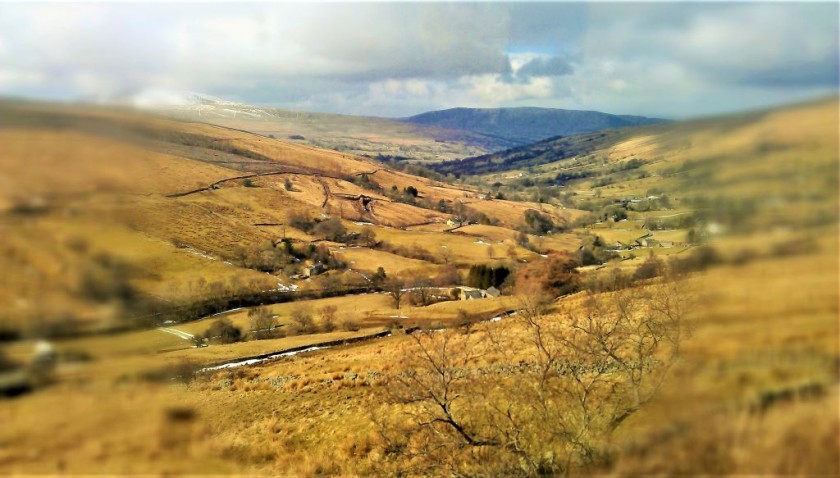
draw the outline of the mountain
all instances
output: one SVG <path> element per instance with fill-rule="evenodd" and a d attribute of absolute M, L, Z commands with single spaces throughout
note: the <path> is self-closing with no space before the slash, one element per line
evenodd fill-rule
<path fill-rule="evenodd" d="M 623 127 L 660 123 L 667 120 L 639 116 L 615 115 L 594 111 L 583 111 L 530 107 L 496 109 L 456 108 L 424 113 L 404 119 L 408 123 L 426 126 L 435 126 L 451 129 L 458 129 L 490 136 L 508 143 L 508 147 L 518 146 L 536 142 L 553 136 L 578 134 Z"/>
<path fill-rule="evenodd" d="M 481 134 L 432 126 L 416 125 L 389 118 L 372 117 L 298 111 L 241 103 L 197 92 L 174 91 L 161 89 L 144 89 L 113 98 L 110 103 L 156 113 L 177 119 L 216 125 L 250 132 L 271 138 L 286 140 L 318 148 L 329 149 L 358 156 L 379 157 L 435 162 L 473 156 L 504 149 L 512 145 Z"/>
<path fill-rule="evenodd" d="M 532 143 L 549 137 L 659 122 L 663 120 L 631 116 L 619 116 L 596 112 L 535 108 L 471 109 L 463 108 L 429 112 L 403 119 L 306 112 L 240 103 L 197 92 L 184 92 L 159 89 L 146 89 L 127 93 L 111 102 L 154 112 L 179 119 L 219 125 L 279 139 L 290 139 L 301 144 L 362 156 L 437 162 L 482 155 Z"/>

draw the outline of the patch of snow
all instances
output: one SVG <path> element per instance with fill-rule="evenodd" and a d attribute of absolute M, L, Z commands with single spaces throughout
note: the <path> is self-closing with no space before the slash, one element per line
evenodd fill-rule
<path fill-rule="evenodd" d="M 193 248 L 189 247 L 188 247 L 184 249 L 184 250 L 189 253 L 206 259 L 215 261 L 217 259 L 207 254 Z"/>
<path fill-rule="evenodd" d="M 183 331 L 172 328 L 160 327 L 159 330 L 176 336 L 182 339 L 189 340 L 193 339 L 193 335 Z"/>
<path fill-rule="evenodd" d="M 283 357 L 292 356 L 303 353 L 324 349 L 330 347 L 324 347 L 314 346 L 300 350 L 275 354 L 269 356 L 264 358 L 256 359 L 250 359 L 237 362 L 233 362 L 211 367 L 207 367 L 200 370 L 201 371 L 209 371 L 233 368 L 255 364 L 272 360 Z"/>
<path fill-rule="evenodd" d="M 273 291 L 288 292 L 292 292 L 297 290 L 298 289 L 298 285 L 294 284 L 288 285 L 283 284 L 278 282 L 278 287 Z"/>
<path fill-rule="evenodd" d="M 207 317 L 213 317 L 217 316 L 234 312 L 243 309 L 243 307 L 239 307 L 239 308 L 232 309 L 216 313 L 209 316 Z"/>

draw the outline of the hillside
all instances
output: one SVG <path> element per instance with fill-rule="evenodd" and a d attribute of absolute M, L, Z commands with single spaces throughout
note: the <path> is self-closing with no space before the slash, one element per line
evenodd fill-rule
<path fill-rule="evenodd" d="M 359 274 L 370 277 L 380 265 L 394 275 L 421 270 L 432 276 L 443 271 L 445 262 L 463 270 L 478 262 L 495 262 L 510 248 L 512 257 L 534 257 L 538 254 L 517 244 L 515 234 L 527 211 L 539 211 L 557 223 L 570 222 L 573 212 L 529 202 L 480 199 L 477 190 L 392 170 L 373 160 L 213 125 L 179 121 L 111 108 L 91 108 L 7 101 L 0 106 L 0 140 L 5 148 L 0 169 L 5 186 L 0 194 L 0 217 L 7 232 L 0 261 L 7 272 L 0 291 L 4 321 L 0 328 L 32 333 L 32 327 L 58 327 L 66 331 L 132 326 L 129 318 L 156 316 L 203 301 L 220 290 L 233 297 L 262 291 L 322 287 L 314 281 L 295 279 L 307 265 L 321 260 L 343 265 L 330 273 L 336 284 L 358 284 Z M 508 238 L 495 241 L 499 250 L 490 256 L 481 240 L 453 238 L 447 220 L 493 222 L 509 231 Z M 356 238 L 362 233 L 381 239 L 360 244 Z M 433 225 L 437 229 L 407 233 L 406 228 Z M 330 252 L 313 256 L 315 248 L 323 244 Z M 452 241 L 444 259 L 438 254 Z"/>
<path fill-rule="evenodd" d="M 116 109 L 15 102 L 0 103 L 0 182 L 0 269 L 0 474 L 200 474 L 437 476 L 444 466 L 460 475 L 621 474 L 777 474 L 837 475 L 838 321 L 838 106 L 834 99 L 755 114 L 619 130 L 543 143 L 535 161 L 491 163 L 509 167 L 454 183 L 407 174 L 366 158 L 209 124 L 180 121 Z M 490 296 L 489 280 L 502 289 L 501 297 Z"/>
<path fill-rule="evenodd" d="M 529 107 L 518 108 L 455 108 L 446 110 L 429 112 L 410 117 L 404 120 L 412 124 L 463 130 L 495 137 L 511 146 L 519 146 L 556 136 L 563 136 L 631 126 L 645 125 L 664 122 L 665 120 L 638 116 L 616 115 L 598 112 Z"/>
<path fill-rule="evenodd" d="M 167 102 L 154 99 L 132 98 L 122 99 L 122 103 L 178 119 L 213 124 L 251 132 L 264 136 L 320 148 L 330 149 L 350 154 L 377 157 L 381 156 L 426 161 L 437 161 L 459 158 L 502 149 L 508 144 L 496 138 L 463 130 L 410 124 L 386 118 L 295 111 L 244 104 L 198 94 L 188 94 Z"/>
<path fill-rule="evenodd" d="M 304 112 L 244 104 L 195 93 L 169 98 L 139 96 L 124 98 L 117 102 L 179 119 L 212 124 L 251 132 L 264 136 L 362 156 L 431 162 L 445 161 L 480 155 L 535 142 L 550 137 L 660 122 L 664 120 L 633 116 L 621 116 L 589 111 L 576 111 L 540 108 L 473 109 L 465 108 L 429 112 L 403 119 Z"/>

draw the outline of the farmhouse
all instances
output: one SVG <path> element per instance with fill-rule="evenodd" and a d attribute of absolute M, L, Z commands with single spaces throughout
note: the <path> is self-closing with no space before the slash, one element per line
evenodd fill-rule
<path fill-rule="evenodd" d="M 319 263 L 306 267 L 303 271 L 303 277 L 307 278 L 316 276 L 324 273 L 326 269 L 323 264 Z"/>
<path fill-rule="evenodd" d="M 485 296 L 488 297 L 494 297 L 492 298 L 498 297 L 501 295 L 501 291 L 492 285 L 491 287 L 487 288 L 485 292 Z"/>

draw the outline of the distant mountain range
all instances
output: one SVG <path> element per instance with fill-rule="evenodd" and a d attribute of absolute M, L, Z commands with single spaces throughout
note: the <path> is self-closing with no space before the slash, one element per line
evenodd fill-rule
<path fill-rule="evenodd" d="M 179 118 L 224 126 L 285 140 L 289 140 L 357 155 L 436 162 L 477 156 L 532 144 L 550 138 L 631 126 L 659 123 L 666 120 L 636 116 L 614 115 L 592 111 L 579 111 L 531 107 L 486 109 L 458 108 L 429 112 L 402 119 L 302 112 L 245 104 L 195 92 L 179 92 L 157 89 L 148 89 L 130 93 L 114 99 L 113 103 L 154 111 Z"/>
<path fill-rule="evenodd" d="M 639 116 L 615 115 L 600 112 L 528 107 L 494 109 L 458 108 L 423 113 L 403 120 L 416 125 L 435 126 L 450 129 L 458 129 L 490 136 L 507 142 L 509 146 L 519 146 L 534 143 L 551 137 L 593 132 L 607 129 L 660 123 L 667 120 Z"/>

